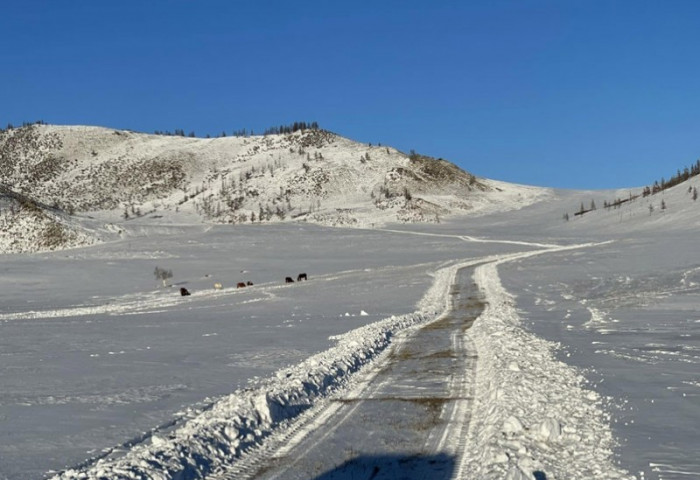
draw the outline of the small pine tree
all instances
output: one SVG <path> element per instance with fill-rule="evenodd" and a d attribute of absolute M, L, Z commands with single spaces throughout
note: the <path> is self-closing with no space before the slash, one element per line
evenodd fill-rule
<path fill-rule="evenodd" d="M 661 202 L 661 210 L 666 210 L 667 207 L 665 202 L 663 199 Z"/>
<path fill-rule="evenodd" d="M 696 201 L 698 197 L 697 187 L 696 189 L 694 186 L 693 190 L 692 197 L 694 201 Z"/>

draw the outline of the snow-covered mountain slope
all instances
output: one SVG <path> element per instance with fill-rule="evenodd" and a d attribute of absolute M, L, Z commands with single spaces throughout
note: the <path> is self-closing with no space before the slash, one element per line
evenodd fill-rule
<path fill-rule="evenodd" d="M 0 249 L 0 253 L 18 253 L 62 249 L 68 247 L 86 246 L 95 244 L 98 240 L 93 231 L 85 228 L 75 219 L 58 210 L 40 204 L 25 196 L 0 190 Z"/>
<path fill-rule="evenodd" d="M 416 154 L 408 155 L 390 147 L 358 143 L 323 130 L 308 130 L 276 135 L 206 139 L 145 134 L 96 127 L 32 125 L 1 132 L 0 137 L 0 183 L 6 188 L 67 212 L 92 215 L 111 220 L 132 218 L 146 215 L 222 223 L 242 223 L 298 220 L 331 225 L 371 226 L 392 222 L 438 222 L 447 215 L 478 214 L 524 207 L 548 195 L 548 190 L 480 179 L 446 161 Z"/>
<path fill-rule="evenodd" d="M 580 200 L 587 211 L 581 215 L 581 205 L 569 202 L 565 207 L 570 214 L 570 222 L 574 228 L 585 230 L 595 230 L 607 234 L 628 234 L 641 231 L 658 232 L 670 229 L 696 229 L 700 224 L 700 202 L 693 193 L 700 184 L 700 177 L 695 176 L 675 186 L 651 195 L 642 196 L 642 188 L 623 189 L 615 191 L 588 192 L 589 201 Z M 598 207 L 594 210 L 590 210 L 590 206 L 593 201 Z"/>

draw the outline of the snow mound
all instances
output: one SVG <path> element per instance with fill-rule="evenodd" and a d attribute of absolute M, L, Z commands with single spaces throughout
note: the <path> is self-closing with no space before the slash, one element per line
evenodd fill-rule
<path fill-rule="evenodd" d="M 601 472 L 605 472 L 604 479 L 630 479 L 635 478 L 612 463 L 613 449 L 616 444 L 609 426 L 610 420 L 601 398 L 585 388 L 585 378 L 571 367 L 555 359 L 557 344 L 539 338 L 521 328 L 514 300 L 502 286 L 497 271 L 497 261 L 476 268 L 475 279 L 485 295 L 487 307 L 468 332 L 478 349 L 476 399 L 467 445 L 460 468 L 459 478 L 502 479 L 522 479 L 551 478 L 601 478 Z"/>

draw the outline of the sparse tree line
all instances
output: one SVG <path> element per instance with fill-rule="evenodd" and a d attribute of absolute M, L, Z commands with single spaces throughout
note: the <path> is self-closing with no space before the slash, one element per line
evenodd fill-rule
<path fill-rule="evenodd" d="M 217 172 L 200 186 L 196 186 L 192 194 L 188 190 L 179 205 L 197 197 L 193 205 L 196 212 L 210 218 L 223 219 L 229 223 L 264 222 L 277 218 L 282 221 L 297 208 L 291 202 L 291 190 L 280 187 L 280 191 L 264 204 L 259 202 L 257 210 L 243 210 L 246 201 L 254 200 L 261 195 L 258 188 L 249 184 L 250 179 L 263 177 L 269 172 L 270 176 L 274 177 L 275 171 L 283 166 L 282 159 L 259 166 L 253 166 L 238 173 L 238 179 L 221 172 Z M 219 194 L 209 193 L 203 196 L 204 192 L 211 190 L 211 183 L 220 178 Z M 320 200 L 309 205 L 309 212 L 320 207 Z"/>
<path fill-rule="evenodd" d="M 643 189 L 642 196 L 645 197 L 656 194 L 681 183 L 688 180 L 690 178 L 700 174 L 700 159 L 695 164 L 690 167 L 685 167 L 682 172 L 680 169 L 668 180 L 666 180 L 662 177 L 660 181 L 655 181 L 652 186 L 647 186 Z"/>
<path fill-rule="evenodd" d="M 0 133 L 4 133 L 6 131 L 10 131 L 15 129 L 16 128 L 22 128 L 34 125 L 47 125 L 45 124 L 47 123 L 42 120 L 36 120 L 38 121 L 30 122 L 23 122 L 21 126 L 19 127 L 15 127 L 12 123 L 8 123 L 5 129 L 1 128 L 0 129 Z"/>
<path fill-rule="evenodd" d="M 288 134 L 293 133 L 297 131 L 310 130 L 319 130 L 320 128 L 317 122 L 313 121 L 314 122 L 293 122 L 292 124 L 286 125 L 274 126 L 269 128 L 264 131 L 264 135 L 283 134 Z"/>
<path fill-rule="evenodd" d="M 447 180 L 456 178 L 457 172 L 462 172 L 467 176 L 469 188 L 473 187 L 480 188 L 480 186 L 476 176 L 468 172 L 463 171 L 454 165 L 440 157 L 436 158 L 425 155 L 419 154 L 415 150 L 411 149 L 408 155 L 409 160 L 420 168 L 424 173 L 437 180 Z M 388 147 L 386 152 L 389 153 Z"/>
<path fill-rule="evenodd" d="M 287 125 L 272 126 L 264 130 L 263 135 L 284 134 L 290 134 L 298 131 L 311 130 L 321 130 L 318 122 L 296 121 Z M 188 137 L 196 138 L 197 136 L 194 130 L 188 133 L 183 129 L 178 128 L 172 131 L 168 130 L 154 130 L 155 135 Z M 231 136 L 238 137 L 243 137 L 254 136 L 255 134 L 253 129 L 248 130 L 245 128 L 231 131 Z M 33 122 L 23 122 L 21 127 L 25 127 L 35 125 L 46 125 L 47 123 L 42 120 L 37 120 Z M 0 133 L 7 131 L 13 130 L 18 127 L 9 122 L 4 129 L 0 127 Z M 205 138 L 222 137 L 226 137 L 227 133 L 223 130 L 220 134 L 213 136 L 207 132 Z"/>
<path fill-rule="evenodd" d="M 409 205 L 413 198 L 409 188 L 405 186 L 399 191 L 393 191 L 385 184 L 379 186 L 378 193 L 372 191 L 370 194 L 375 206 L 380 209 L 388 208 L 386 202 L 389 201 L 403 197 L 405 205 Z"/>
<path fill-rule="evenodd" d="M 263 135 L 286 134 L 290 134 L 297 131 L 312 130 L 320 130 L 319 124 L 315 121 L 311 122 L 303 122 L 294 122 L 288 125 L 273 126 L 265 129 Z M 167 136 L 175 136 L 195 138 L 198 137 L 193 130 L 186 134 L 184 129 L 175 129 L 174 131 L 164 130 L 155 130 L 153 134 Z M 237 137 L 243 137 L 254 136 L 255 134 L 253 129 L 248 130 L 244 128 L 237 130 L 233 130 L 230 136 Z M 223 131 L 215 137 L 220 138 L 225 137 L 228 135 Z M 203 138 L 214 138 L 209 133 Z"/>
<path fill-rule="evenodd" d="M 659 181 L 655 181 L 653 185 L 649 186 L 645 186 L 640 194 L 634 194 L 630 191 L 628 197 L 622 198 L 619 197 L 612 201 L 604 201 L 603 206 L 607 211 L 620 208 L 626 203 L 631 203 L 640 198 L 646 198 L 678 185 L 688 180 L 693 177 L 700 175 L 700 159 L 695 164 L 690 167 L 685 167 L 682 172 L 680 169 L 668 180 L 662 177 Z M 591 200 L 591 205 L 587 208 L 582 201 L 580 206 L 574 213 L 575 216 L 581 216 L 589 212 L 596 210 L 595 200 Z M 698 197 L 697 187 L 689 186 L 687 192 L 691 197 L 693 201 L 697 201 Z M 668 207 L 664 199 L 662 199 L 659 205 L 660 211 L 665 211 Z M 655 211 L 653 204 L 649 203 L 648 208 L 650 215 Z M 566 222 L 570 219 L 568 212 L 562 217 Z"/>

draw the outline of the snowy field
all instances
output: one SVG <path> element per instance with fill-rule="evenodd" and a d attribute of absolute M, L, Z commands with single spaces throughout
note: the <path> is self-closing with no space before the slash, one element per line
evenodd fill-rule
<path fill-rule="evenodd" d="M 238 456 L 244 451 L 255 458 L 257 446 L 290 414 L 293 399 L 305 408 L 345 387 L 342 379 L 366 364 L 381 362 L 393 336 L 434 320 L 444 313 L 457 265 L 472 265 L 475 281 L 488 306 L 467 334 L 478 355 L 472 420 L 461 444 L 464 455 L 453 464 L 459 478 L 604 478 L 673 479 L 700 478 L 700 437 L 692 428 L 700 423 L 700 310 L 700 264 L 695 243 L 700 207 L 684 198 L 681 188 L 667 194 L 669 212 L 650 214 L 642 200 L 620 212 L 597 211 L 564 223 L 562 213 L 590 200 L 592 192 L 559 193 L 556 199 L 518 211 L 431 225 L 401 225 L 382 230 L 352 230 L 293 225 L 250 227 L 149 225 L 147 221 L 117 242 L 56 253 L 0 256 L 0 479 L 38 479 L 57 474 L 59 478 L 137 477 L 137 470 L 156 478 L 154 457 L 174 465 L 183 458 Z M 233 414 L 238 430 L 206 437 L 207 428 Z M 161 287 L 152 275 L 156 266 L 173 270 L 172 287 Z M 206 439 L 236 438 L 237 444 L 231 451 Z M 283 278 L 306 272 L 310 280 L 285 286 Z M 259 392 L 275 391 L 275 402 L 259 405 Z M 188 454 L 201 441 L 212 448 Z M 236 290 L 240 281 L 253 281 L 254 286 Z M 179 297 L 178 288 L 190 289 L 192 296 Z M 207 475 L 190 470 L 186 479 Z M 250 399 L 245 409 L 236 398 Z"/>
<path fill-rule="evenodd" d="M 696 235 L 674 235 L 669 238 L 623 240 L 599 249 L 558 254 L 504 267 L 501 274 L 508 289 L 518 294 L 518 304 L 525 322 L 535 333 L 562 343 L 567 346 L 562 354 L 566 362 L 584 369 L 599 393 L 615 399 L 611 405 L 616 430 L 621 442 L 620 459 L 627 468 L 642 478 L 665 479 L 700 478 L 700 439 L 697 429 L 700 421 L 700 271 L 698 263 L 689 263 L 697 247 Z"/>
<path fill-rule="evenodd" d="M 211 403 L 211 399 L 247 385 L 249 379 L 268 376 L 277 370 L 333 346 L 330 337 L 385 318 L 415 311 L 417 302 L 432 283 L 435 270 L 458 259 L 484 255 L 484 246 L 469 244 L 457 238 L 426 238 L 391 233 L 290 226 L 189 228 L 166 232 L 154 228 L 151 234 L 101 246 L 47 254 L 7 256 L 2 257 L 0 348 L 3 359 L 0 369 L 0 473 L 10 479 L 41 478 L 48 471 L 76 465 L 106 449 L 131 441 L 150 429 L 173 421 L 183 408 Z M 173 270 L 172 288 L 161 288 L 152 273 L 156 266 Z M 285 286 L 284 278 L 307 272 L 309 281 Z M 488 253 L 512 252 L 512 245 L 491 245 Z M 255 286 L 236 290 L 238 281 L 252 281 Z M 178 288 L 184 285 L 193 295 L 180 298 Z M 212 285 L 220 281 L 224 288 L 218 291 Z"/>

